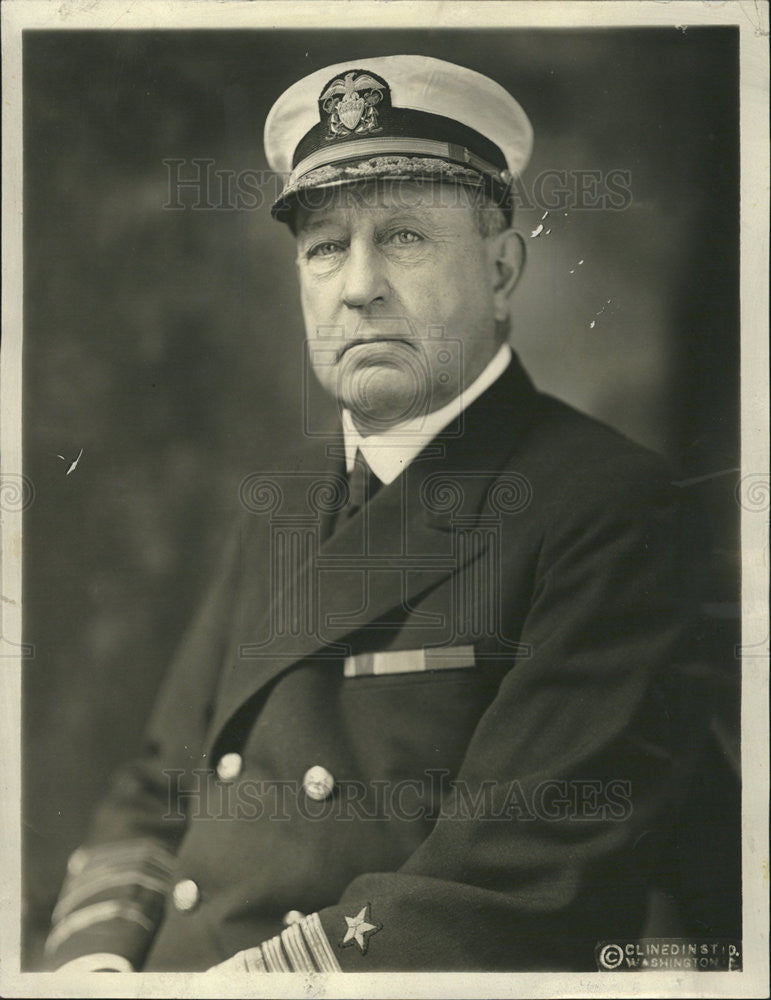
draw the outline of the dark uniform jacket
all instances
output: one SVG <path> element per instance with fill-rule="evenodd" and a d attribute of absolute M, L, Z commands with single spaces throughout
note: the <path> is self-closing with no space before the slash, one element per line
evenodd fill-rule
<path fill-rule="evenodd" d="M 593 969 L 596 942 L 640 933 L 658 831 L 683 791 L 702 725 L 689 691 L 688 614 L 679 503 L 661 459 L 534 388 L 515 358 L 503 376 L 363 508 L 346 517 L 342 448 L 320 444 L 288 468 L 244 481 L 245 512 L 216 580 L 176 658 L 149 726 L 144 757 L 118 773 L 86 844 L 72 856 L 48 947 L 54 965 L 90 952 L 116 952 L 143 970 L 202 970 L 250 948 L 253 968 L 324 971 Z"/>

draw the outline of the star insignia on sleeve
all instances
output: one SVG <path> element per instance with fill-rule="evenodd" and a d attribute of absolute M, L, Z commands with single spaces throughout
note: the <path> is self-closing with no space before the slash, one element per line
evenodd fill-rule
<path fill-rule="evenodd" d="M 357 944 L 362 954 L 366 954 L 370 937 L 382 928 L 382 924 L 373 922 L 371 916 L 371 904 L 367 902 L 354 917 L 345 916 L 347 927 L 344 937 L 340 943 L 340 947 L 349 947 Z"/>

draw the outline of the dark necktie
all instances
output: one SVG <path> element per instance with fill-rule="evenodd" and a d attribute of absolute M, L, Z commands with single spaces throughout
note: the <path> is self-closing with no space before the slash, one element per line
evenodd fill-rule
<path fill-rule="evenodd" d="M 381 484 L 380 480 L 371 471 L 360 451 L 357 449 L 354 465 L 348 476 L 349 496 L 348 501 L 341 512 L 340 521 L 343 521 L 352 516 L 374 496 Z"/>

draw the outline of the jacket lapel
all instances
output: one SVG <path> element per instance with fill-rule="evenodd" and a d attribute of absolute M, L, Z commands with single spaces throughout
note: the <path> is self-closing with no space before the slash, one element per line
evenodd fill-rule
<path fill-rule="evenodd" d="M 363 631 L 410 606 L 419 594 L 437 586 L 464 565 L 481 555 L 481 548 L 457 545 L 458 532 L 472 528 L 483 517 L 487 491 L 529 423 L 535 392 L 516 358 L 491 388 L 428 445 L 397 480 L 381 488 L 370 503 L 329 533 L 330 522 L 344 501 L 342 438 L 328 445 L 324 468 L 310 485 L 296 474 L 280 485 L 281 504 L 270 511 L 254 554 L 259 560 L 258 573 L 270 564 L 270 581 L 257 610 L 246 612 L 234 657 L 223 676 L 211 735 L 215 738 L 232 714 L 250 697 L 284 671 L 306 658 L 338 662 L 355 652 Z"/>

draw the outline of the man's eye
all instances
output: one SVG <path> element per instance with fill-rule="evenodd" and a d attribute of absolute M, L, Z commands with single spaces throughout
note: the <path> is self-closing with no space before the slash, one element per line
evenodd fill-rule
<path fill-rule="evenodd" d="M 400 230 L 392 235 L 391 241 L 399 245 L 406 245 L 415 243 L 421 241 L 422 237 L 413 231 L 407 230 Z"/>
<path fill-rule="evenodd" d="M 322 242 L 311 247 L 307 252 L 308 258 L 317 257 L 328 257 L 340 251 L 341 247 L 340 244 L 332 242 Z"/>

